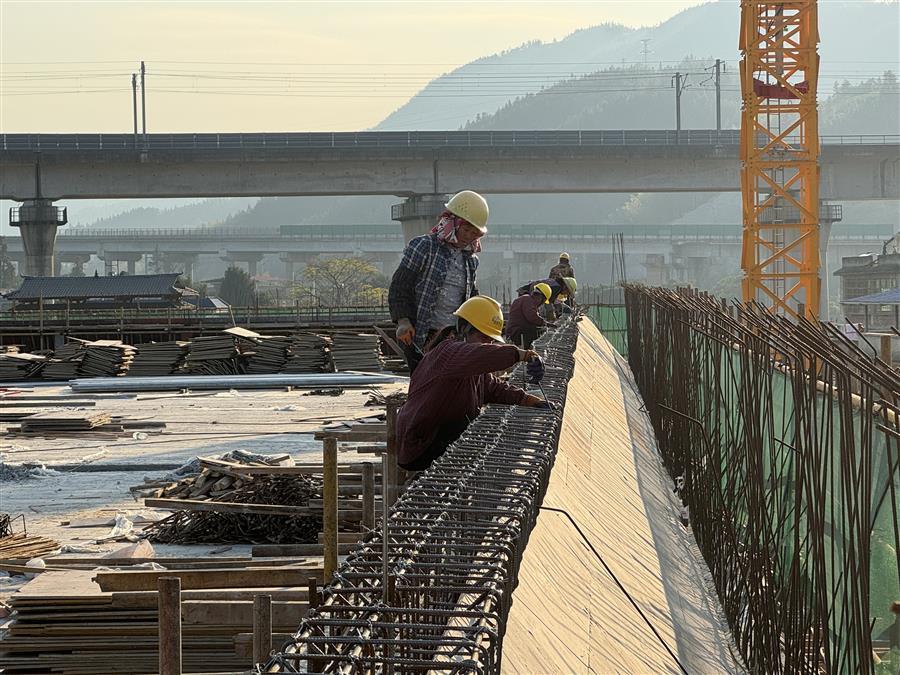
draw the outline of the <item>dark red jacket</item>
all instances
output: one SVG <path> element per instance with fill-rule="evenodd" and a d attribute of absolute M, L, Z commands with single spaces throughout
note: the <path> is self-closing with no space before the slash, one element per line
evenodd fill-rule
<path fill-rule="evenodd" d="M 415 370 L 410 380 L 408 399 L 397 414 L 397 436 L 399 444 L 398 460 L 399 464 L 410 464 L 423 454 L 436 437 L 438 428 L 447 423 L 476 419 L 483 405 L 489 403 L 522 404 L 528 395 L 521 389 L 507 384 L 492 374 L 515 364 L 518 360 L 518 349 L 513 345 L 466 343 L 448 339 L 429 351 Z"/>
<path fill-rule="evenodd" d="M 509 315 L 506 331 L 507 337 L 511 343 L 518 344 L 518 337 L 529 325 L 536 326 L 544 326 L 546 322 L 538 314 L 537 310 L 543 303 L 544 297 L 542 294 L 539 299 L 533 295 L 520 295 L 510 306 Z"/>

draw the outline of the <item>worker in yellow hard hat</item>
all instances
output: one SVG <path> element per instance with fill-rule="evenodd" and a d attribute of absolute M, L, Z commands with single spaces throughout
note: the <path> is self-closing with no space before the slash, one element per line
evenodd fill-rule
<path fill-rule="evenodd" d="M 549 302 L 552 295 L 551 287 L 545 283 L 537 283 L 530 294 L 522 295 L 516 298 L 510 306 L 509 319 L 506 329 L 507 340 L 529 350 L 538 335 L 538 329 L 546 325 L 555 326 L 541 317 L 538 311 L 541 306 Z"/>
<path fill-rule="evenodd" d="M 558 280 L 567 277 L 574 278 L 575 274 L 574 269 L 570 263 L 570 255 L 566 252 L 562 252 L 559 257 L 559 263 L 552 267 L 549 273 L 549 278 Z"/>
<path fill-rule="evenodd" d="M 499 379 L 492 373 L 504 370 L 519 362 L 528 361 L 527 371 L 532 381 L 540 381 L 544 372 L 543 363 L 537 353 L 504 343 L 502 333 L 504 324 L 502 310 L 498 302 L 486 296 L 476 296 L 463 303 L 454 313 L 458 325 L 442 330 L 410 378 L 408 400 L 399 411 L 397 419 L 397 435 L 399 443 L 398 464 L 406 470 L 424 470 L 456 440 L 487 402 L 548 408 L 549 403 Z"/>
<path fill-rule="evenodd" d="M 430 233 L 413 238 L 406 246 L 399 266 L 392 277 L 388 295 L 388 303 L 392 319 L 397 324 L 396 337 L 404 348 L 411 371 L 416 352 L 423 349 L 429 337 L 444 328 L 456 324 L 455 310 L 464 302 L 477 294 L 476 275 L 481 239 L 487 232 L 489 210 L 487 202 L 480 194 L 470 190 L 464 190 L 452 196 L 446 203 L 437 223 Z"/>

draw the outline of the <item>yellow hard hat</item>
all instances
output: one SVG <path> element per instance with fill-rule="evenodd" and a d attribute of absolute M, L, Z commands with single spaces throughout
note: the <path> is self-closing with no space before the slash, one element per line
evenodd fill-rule
<path fill-rule="evenodd" d="M 562 260 L 566 260 L 566 261 L 570 260 L 570 257 L 568 253 L 566 252 L 562 252 L 559 257 Z"/>
<path fill-rule="evenodd" d="M 549 302 L 552 294 L 552 291 L 549 285 L 545 283 L 539 283 L 534 286 L 534 290 L 541 292 L 545 298 L 545 303 Z"/>
<path fill-rule="evenodd" d="M 568 289 L 570 295 L 574 296 L 577 291 L 577 283 L 575 278 L 571 277 L 563 277 L 562 280 Z"/>
<path fill-rule="evenodd" d="M 446 209 L 455 215 L 466 220 L 480 230 L 483 234 L 487 232 L 487 223 L 489 214 L 489 210 L 487 202 L 481 195 L 473 191 L 465 190 L 455 194 L 445 205 Z"/>
<path fill-rule="evenodd" d="M 505 342 L 502 336 L 504 324 L 502 309 L 497 301 L 487 296 L 480 295 L 471 298 L 463 303 L 453 314 L 458 317 L 465 320 L 481 333 L 499 342 Z"/>

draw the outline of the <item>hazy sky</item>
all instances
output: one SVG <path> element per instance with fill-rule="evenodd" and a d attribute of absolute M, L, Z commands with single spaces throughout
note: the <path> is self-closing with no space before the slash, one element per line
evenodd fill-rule
<path fill-rule="evenodd" d="M 225 2 L 109 1 L 61 2 L 0 0 L 0 132 L 130 131 L 132 123 L 131 76 L 142 59 L 147 63 L 148 124 L 150 132 L 270 130 L 355 130 L 371 127 L 411 97 L 430 79 L 474 59 L 536 40 L 553 41 L 581 28 L 612 21 L 635 27 L 660 23 L 684 8 L 703 3 L 693 0 L 558 2 L 493 1 L 415 2 Z"/>

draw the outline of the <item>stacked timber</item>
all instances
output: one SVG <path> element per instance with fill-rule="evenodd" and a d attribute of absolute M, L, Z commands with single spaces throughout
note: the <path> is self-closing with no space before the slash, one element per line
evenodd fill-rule
<path fill-rule="evenodd" d="M 298 333 L 291 336 L 292 342 L 282 372 L 286 373 L 297 374 L 326 372 L 330 370 L 330 351 L 331 341 L 328 337 L 313 333 Z"/>
<path fill-rule="evenodd" d="M 179 372 L 187 355 L 190 343 L 186 341 L 168 341 L 170 342 L 151 343 L 139 346 L 126 375 L 135 376 L 145 376 L 149 377 L 170 375 Z"/>
<path fill-rule="evenodd" d="M 42 372 L 42 378 L 50 380 L 68 380 L 77 377 L 81 363 L 85 355 L 84 342 L 76 339 L 57 349 L 47 361 Z"/>
<path fill-rule="evenodd" d="M 254 345 L 252 354 L 248 358 L 246 373 L 251 374 L 270 374 L 279 373 L 283 371 L 293 344 L 292 338 L 284 336 L 259 336 Z"/>
<path fill-rule="evenodd" d="M 244 370 L 243 360 L 237 346 L 237 338 L 227 333 L 222 333 L 214 335 L 196 337 L 190 343 L 189 352 L 186 358 L 185 374 L 194 375 L 227 375 L 242 374 Z"/>
<path fill-rule="evenodd" d="M 158 672 L 158 598 L 156 590 L 159 576 L 178 576 L 182 581 L 182 655 L 184 672 L 244 672 L 252 666 L 251 641 L 254 595 L 262 593 L 272 595 L 272 625 L 276 640 L 294 631 L 308 609 L 308 579 L 322 580 L 321 562 L 284 558 L 216 558 L 187 559 L 46 559 L 49 571 L 40 574 L 12 596 L 9 603 L 15 613 L 0 644 L 0 668 L 5 673 L 60 673 L 64 675 L 83 675 L 101 673 L 137 674 Z M 154 563 L 167 569 L 128 569 L 131 565 Z M 113 570 L 91 571 L 92 565 Z"/>
<path fill-rule="evenodd" d="M 0 353 L 0 381 L 17 381 L 38 376 L 44 365 L 47 359 L 44 355 L 8 351 L 4 353 Z"/>
<path fill-rule="evenodd" d="M 128 370 L 136 351 L 134 347 L 117 340 L 98 340 L 83 344 L 84 352 L 78 374 L 82 377 L 110 377 L 124 375 Z"/>
<path fill-rule="evenodd" d="M 380 339 L 376 334 L 361 333 L 346 331 L 336 331 L 333 336 L 331 354 L 335 372 L 350 371 L 377 372 L 382 369 L 380 346 Z"/>
<path fill-rule="evenodd" d="M 9 534 L 0 538 L 0 559 L 7 559 L 14 558 L 26 561 L 32 558 L 46 555 L 60 550 L 60 545 L 57 541 L 37 535 L 30 535 L 25 532 Z"/>
<path fill-rule="evenodd" d="M 86 432 L 109 425 L 112 421 L 112 417 L 109 413 L 77 410 L 60 410 L 32 414 L 21 421 L 21 433 L 35 434 L 78 432 Z"/>

